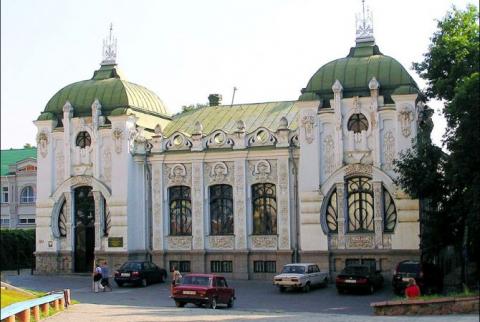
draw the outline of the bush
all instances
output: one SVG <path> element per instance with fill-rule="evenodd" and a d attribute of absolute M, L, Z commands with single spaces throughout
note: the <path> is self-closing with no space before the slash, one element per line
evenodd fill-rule
<path fill-rule="evenodd" d="M 35 238 L 35 229 L 29 229 L 25 230 L 21 229 L 2 229 L 0 232 L 0 270 L 14 270 L 18 268 L 31 268 L 34 264 Z"/>

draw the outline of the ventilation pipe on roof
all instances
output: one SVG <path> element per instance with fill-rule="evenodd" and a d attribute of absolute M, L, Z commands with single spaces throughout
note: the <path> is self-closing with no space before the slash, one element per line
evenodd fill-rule
<path fill-rule="evenodd" d="M 210 94 L 208 97 L 209 102 L 209 106 L 217 106 L 221 104 L 222 99 L 222 95 L 218 94 Z"/>

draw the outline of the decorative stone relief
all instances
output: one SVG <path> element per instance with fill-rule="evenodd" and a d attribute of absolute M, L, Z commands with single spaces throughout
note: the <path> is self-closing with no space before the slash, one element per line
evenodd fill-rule
<path fill-rule="evenodd" d="M 346 236 L 347 248 L 352 249 L 369 249 L 374 247 L 374 240 L 373 235 L 348 235 Z"/>
<path fill-rule="evenodd" d="M 391 249 L 392 247 L 392 243 L 391 245 L 392 240 L 391 240 L 392 235 L 390 234 L 384 234 L 383 237 L 383 248 L 386 249 Z"/>
<path fill-rule="evenodd" d="M 214 163 L 205 163 L 205 173 L 207 181 L 209 185 L 214 184 L 228 184 L 232 185 L 234 180 L 233 173 L 233 162 L 218 162 Z"/>
<path fill-rule="evenodd" d="M 269 146 L 274 145 L 277 141 L 276 137 L 275 137 L 271 131 L 266 128 L 260 128 L 253 133 L 249 135 L 248 134 L 247 141 L 249 146 Z"/>
<path fill-rule="evenodd" d="M 293 146 L 298 147 L 300 146 L 299 141 L 298 134 L 295 130 L 295 132 L 290 132 L 289 139 L 290 142 Z"/>
<path fill-rule="evenodd" d="M 114 141 L 115 151 L 118 155 L 119 154 L 122 152 L 123 131 L 119 128 L 115 128 L 112 132 L 113 141 Z"/>
<path fill-rule="evenodd" d="M 234 201 L 235 205 L 234 216 L 235 216 L 234 227 L 236 239 L 236 249 L 246 249 L 246 238 L 245 229 L 246 224 L 245 195 L 245 164 L 243 160 L 236 160 L 234 164 L 236 169 L 234 170 L 235 176 L 235 181 L 234 190 L 235 196 Z"/>
<path fill-rule="evenodd" d="M 71 185 L 74 186 L 79 186 L 83 185 L 92 186 L 92 177 L 88 176 L 76 176 L 71 178 Z"/>
<path fill-rule="evenodd" d="M 383 198 L 382 193 L 382 182 L 373 182 L 374 204 L 374 220 L 375 240 L 375 244 L 376 248 L 383 249 L 383 231 L 384 227 L 383 220 L 383 209 L 382 202 Z"/>
<path fill-rule="evenodd" d="M 279 192 L 277 201 L 278 203 L 278 217 L 280 245 L 279 245 L 281 249 L 290 249 L 289 240 L 289 205 L 288 182 L 288 159 L 285 158 L 278 161 L 278 180 Z"/>
<path fill-rule="evenodd" d="M 314 132 L 315 116 L 313 115 L 304 115 L 301 120 L 301 124 L 304 130 L 305 137 L 306 143 L 311 144 L 314 140 Z"/>
<path fill-rule="evenodd" d="M 60 186 L 60 185 L 64 180 L 64 158 L 63 151 L 60 147 L 56 152 L 55 160 L 56 176 L 56 187 Z"/>
<path fill-rule="evenodd" d="M 383 146 L 384 154 L 384 158 L 383 169 L 386 170 L 392 170 L 393 168 L 393 163 L 395 156 L 395 138 L 391 130 L 388 130 L 384 135 L 383 141 L 384 147 Z"/>
<path fill-rule="evenodd" d="M 206 144 L 208 148 L 230 148 L 234 145 L 234 141 L 230 138 L 228 136 L 225 132 L 221 130 L 217 130 L 208 136 Z"/>
<path fill-rule="evenodd" d="M 345 193 L 345 187 L 343 181 L 342 183 L 338 183 L 336 184 L 337 196 L 337 202 L 338 216 L 337 223 L 338 227 L 337 248 L 342 249 L 346 248 L 345 247 L 345 220 L 344 216 L 345 212 L 345 203 L 343 202 Z"/>
<path fill-rule="evenodd" d="M 192 143 L 190 139 L 186 137 L 183 133 L 177 132 L 176 131 L 166 142 L 166 149 L 169 150 L 187 150 L 191 149 L 192 145 Z"/>
<path fill-rule="evenodd" d="M 233 236 L 209 236 L 209 244 L 210 248 L 215 249 L 233 249 L 234 247 L 234 243 L 235 237 Z"/>
<path fill-rule="evenodd" d="M 277 249 L 277 236 L 275 235 L 252 235 L 251 237 L 251 241 L 252 249 Z"/>
<path fill-rule="evenodd" d="M 192 236 L 169 236 L 167 237 L 168 245 L 168 249 L 171 250 L 191 250 L 192 248 Z"/>
<path fill-rule="evenodd" d="M 109 148 L 105 148 L 103 152 L 103 180 L 109 185 L 110 185 L 111 179 L 111 163 L 112 159 L 111 156 L 111 152 Z"/>
<path fill-rule="evenodd" d="M 409 137 L 411 134 L 411 123 L 414 119 L 413 113 L 411 109 L 407 106 L 404 106 L 400 111 L 398 115 L 399 123 L 400 121 L 401 131 L 404 137 Z"/>
<path fill-rule="evenodd" d="M 250 181 L 255 183 L 260 182 L 268 182 L 266 181 L 275 182 L 277 178 L 276 160 L 261 160 L 259 161 L 249 161 L 249 167 L 251 175 Z"/>
<path fill-rule="evenodd" d="M 40 153 L 40 154 L 44 159 L 47 155 L 48 151 L 48 141 L 49 141 L 48 137 L 48 133 L 46 131 L 42 131 L 38 133 L 36 138 L 38 149 Z"/>
<path fill-rule="evenodd" d="M 334 145 L 334 141 L 331 135 L 327 135 L 324 140 L 325 161 L 325 165 L 324 169 L 326 178 L 334 172 L 335 168 L 335 162 Z"/>
<path fill-rule="evenodd" d="M 329 249 L 337 249 L 338 247 L 338 236 L 335 234 L 333 234 L 329 236 Z"/>
<path fill-rule="evenodd" d="M 168 183 L 168 185 L 190 185 L 191 179 L 191 174 L 185 165 L 183 164 L 177 163 L 179 164 L 169 165 L 165 165 L 165 172 L 164 172 L 167 177 L 166 180 Z"/>
<path fill-rule="evenodd" d="M 154 232 L 154 249 L 163 249 L 163 235 L 164 237 L 163 228 L 162 195 L 161 182 L 161 165 L 155 162 L 156 163 L 152 163 L 152 174 L 153 172 L 152 181 L 152 188 L 153 192 L 152 197 L 153 207 L 152 212 L 153 216 Z"/>
<path fill-rule="evenodd" d="M 194 231 L 193 234 L 194 238 L 193 243 L 195 249 L 204 249 L 203 242 L 203 201 L 202 186 L 203 186 L 201 178 L 203 174 L 202 167 L 202 163 L 196 162 L 191 166 L 193 167 L 192 172 L 192 216 L 193 214 L 192 223 L 192 227 L 194 227 Z"/>
<path fill-rule="evenodd" d="M 345 169 L 345 176 L 355 175 L 359 175 L 372 176 L 372 167 L 371 165 L 367 165 L 356 163 L 358 164 L 349 164 Z"/>

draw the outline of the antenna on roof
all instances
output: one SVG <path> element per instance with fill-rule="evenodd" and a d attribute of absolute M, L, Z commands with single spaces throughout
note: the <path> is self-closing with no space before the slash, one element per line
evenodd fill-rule
<path fill-rule="evenodd" d="M 103 52 L 102 50 L 103 58 L 101 64 L 102 65 L 111 65 L 116 64 L 117 48 L 117 39 L 112 35 L 113 25 L 111 22 L 109 32 L 109 36 L 103 40 Z"/>
<path fill-rule="evenodd" d="M 233 93 L 232 97 L 231 106 L 233 106 L 234 101 L 235 93 L 238 89 L 238 88 L 234 86 L 233 89 Z"/>

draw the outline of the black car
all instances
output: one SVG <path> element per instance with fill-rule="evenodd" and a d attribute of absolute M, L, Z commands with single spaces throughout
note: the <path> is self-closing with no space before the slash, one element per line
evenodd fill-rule
<path fill-rule="evenodd" d="M 147 261 L 127 261 L 115 272 L 114 279 L 117 285 L 120 287 L 127 283 L 138 284 L 136 285 L 146 286 L 149 284 L 157 282 L 162 282 L 167 278 L 167 273 L 165 269 L 160 268 L 156 265 L 151 262 Z"/>
<path fill-rule="evenodd" d="M 406 260 L 397 264 L 397 265 L 392 278 L 392 284 L 394 293 L 402 295 L 407 284 L 410 278 L 414 278 L 417 284 L 420 288 L 422 294 L 440 293 L 443 289 L 443 275 L 440 269 L 436 265 L 429 263 L 421 263 L 418 261 Z"/>
<path fill-rule="evenodd" d="M 384 280 L 383 276 L 380 271 L 371 266 L 367 265 L 349 265 L 342 270 L 340 274 L 336 278 L 336 287 L 339 294 L 343 293 L 347 291 L 354 290 L 359 290 L 366 291 L 372 293 L 377 289 L 383 287 Z"/>

